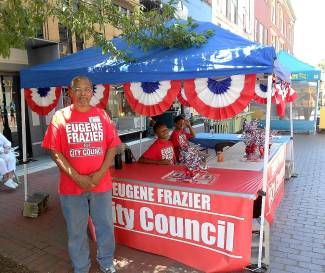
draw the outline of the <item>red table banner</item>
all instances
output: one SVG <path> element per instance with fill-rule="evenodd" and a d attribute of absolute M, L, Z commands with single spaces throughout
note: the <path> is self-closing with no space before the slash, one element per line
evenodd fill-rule
<path fill-rule="evenodd" d="M 123 179 L 113 179 L 113 217 L 117 242 L 134 248 L 168 257 L 205 272 L 222 272 L 242 269 L 249 264 L 251 253 L 252 210 L 253 200 L 234 196 L 225 196 L 209 191 L 200 191 L 195 188 L 168 186 L 160 184 L 148 184 L 124 181 Z"/>

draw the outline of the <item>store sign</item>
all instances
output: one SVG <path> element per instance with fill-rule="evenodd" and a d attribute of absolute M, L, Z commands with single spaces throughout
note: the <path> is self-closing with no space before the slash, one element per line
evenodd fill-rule
<path fill-rule="evenodd" d="M 315 81 L 320 80 L 320 72 L 315 72 L 317 73 L 310 72 L 312 73 L 292 73 L 291 76 L 291 80 L 294 81 Z"/>
<path fill-rule="evenodd" d="M 169 257 L 205 272 L 220 272 L 218 271 L 240 269 L 249 264 L 251 243 L 252 213 L 253 200 L 236 197 L 194 192 L 173 187 L 168 188 L 164 187 L 118 181 L 113 181 L 113 218 L 117 241 L 128 246 Z"/>

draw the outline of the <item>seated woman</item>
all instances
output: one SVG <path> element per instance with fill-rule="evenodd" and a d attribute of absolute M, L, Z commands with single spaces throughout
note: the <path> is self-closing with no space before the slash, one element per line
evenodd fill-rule
<path fill-rule="evenodd" d="M 12 178 L 15 170 L 16 168 L 16 159 L 15 155 L 11 151 L 11 142 L 4 136 L 0 133 L 0 175 L 2 175 L 5 182 L 4 185 L 10 188 L 14 189 L 19 186 L 18 185 Z"/>
<path fill-rule="evenodd" d="M 156 122 L 153 128 L 154 132 L 158 138 L 139 159 L 138 162 L 142 163 L 170 165 L 174 164 L 175 160 L 175 155 L 172 143 L 168 140 L 169 138 L 169 131 L 166 125 L 163 123 Z"/>
<path fill-rule="evenodd" d="M 189 121 L 190 120 L 185 119 L 184 116 L 180 115 L 176 117 L 175 116 L 174 122 L 175 128 L 172 133 L 170 137 L 170 141 L 172 142 L 177 160 L 179 160 L 180 149 L 187 147 L 189 144 L 188 140 L 191 138 L 195 137 L 195 133 Z M 189 133 L 185 131 L 185 128 L 188 128 L 189 132 Z"/>

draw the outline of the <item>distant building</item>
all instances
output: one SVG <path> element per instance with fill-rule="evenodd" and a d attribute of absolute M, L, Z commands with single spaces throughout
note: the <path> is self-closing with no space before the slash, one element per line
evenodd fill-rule
<path fill-rule="evenodd" d="M 212 0 L 212 22 L 221 27 L 248 39 L 253 40 L 254 38 L 254 0 Z M 261 0 L 259 1 L 265 1 Z"/>
<path fill-rule="evenodd" d="M 276 51 L 284 50 L 291 54 L 293 53 L 294 35 L 294 27 L 296 18 L 291 4 L 290 0 L 255 0 L 255 7 L 254 40 L 262 44 L 273 45 Z"/>
<path fill-rule="evenodd" d="M 0 120 L 0 132 L 7 132 L 6 137 L 12 140 L 12 146 L 18 146 L 22 147 L 21 138 L 21 117 L 20 113 L 21 103 L 20 98 L 21 96 L 19 71 L 24 68 L 42 63 L 45 63 L 58 58 L 92 46 L 92 41 L 83 39 L 85 37 L 79 37 L 74 34 L 69 32 L 56 18 L 51 17 L 47 19 L 40 32 L 32 39 L 30 39 L 26 45 L 26 50 L 11 48 L 9 58 L 2 58 L 0 55 L 0 104 L 2 117 L 6 117 Z M 45 152 L 40 149 L 42 135 L 38 132 L 44 132 L 47 125 L 51 117 L 50 113 L 47 117 L 41 117 L 32 112 L 28 108 L 28 115 L 26 120 L 28 157 L 37 156 Z M 133 11 L 136 6 L 139 5 L 139 0 L 112 0 L 112 3 L 119 8 L 120 12 L 127 14 Z M 108 25 L 103 29 L 98 29 L 108 40 L 120 34 L 120 32 L 116 29 Z M 10 105 L 16 106 L 13 113 L 14 117 L 10 116 Z M 4 114 L 7 110 L 7 115 Z M 5 119 L 9 121 L 4 122 Z"/>
<path fill-rule="evenodd" d="M 47 22 L 43 25 L 43 33 L 41 34 L 42 38 L 49 40 L 56 41 L 60 42 L 60 55 L 62 56 L 76 52 L 85 48 L 91 47 L 94 43 L 90 40 L 85 40 L 84 37 L 80 37 L 74 34 L 69 32 L 56 18 L 48 18 Z M 122 13 L 127 14 L 133 11 L 135 6 L 139 5 L 139 0 L 112 0 L 113 5 L 115 5 Z M 109 25 L 107 25 L 102 29 L 97 30 L 102 33 L 106 39 L 110 40 L 111 39 L 118 36 L 121 32 Z"/>

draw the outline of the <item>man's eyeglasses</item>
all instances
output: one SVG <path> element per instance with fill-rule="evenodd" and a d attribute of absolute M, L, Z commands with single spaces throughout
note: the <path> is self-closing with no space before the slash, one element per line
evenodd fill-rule
<path fill-rule="evenodd" d="M 87 88 L 74 88 L 73 90 L 76 92 L 92 92 L 93 90 L 93 89 L 89 87 Z"/>

